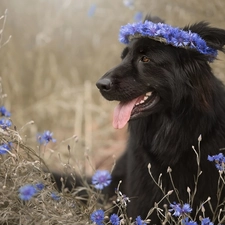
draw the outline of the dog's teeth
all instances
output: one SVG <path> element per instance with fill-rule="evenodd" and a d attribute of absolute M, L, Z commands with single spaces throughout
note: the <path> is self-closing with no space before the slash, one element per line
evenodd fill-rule
<path fill-rule="evenodd" d="M 152 92 L 147 92 L 144 97 L 141 101 L 135 104 L 137 106 L 141 104 L 145 103 L 145 102 L 149 97 L 150 95 L 151 97 Z"/>

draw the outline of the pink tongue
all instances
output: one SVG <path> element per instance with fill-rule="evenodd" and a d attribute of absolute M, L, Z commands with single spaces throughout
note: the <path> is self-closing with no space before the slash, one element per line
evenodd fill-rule
<path fill-rule="evenodd" d="M 113 123 L 113 127 L 117 129 L 120 129 L 124 127 L 129 120 L 130 118 L 131 112 L 138 99 L 137 97 L 129 102 L 125 103 L 120 103 L 116 106 L 114 110 Z"/>

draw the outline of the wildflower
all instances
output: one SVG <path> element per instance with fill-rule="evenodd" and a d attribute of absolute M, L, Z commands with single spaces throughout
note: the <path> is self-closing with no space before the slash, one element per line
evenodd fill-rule
<path fill-rule="evenodd" d="M 135 225 L 146 225 L 146 223 L 142 220 L 140 216 L 139 215 L 136 219 Z"/>
<path fill-rule="evenodd" d="M 97 170 L 95 174 L 92 177 L 92 183 L 95 187 L 96 189 L 100 189 L 100 190 L 107 186 L 111 183 L 111 174 L 106 170 Z"/>
<path fill-rule="evenodd" d="M 215 161 L 216 164 L 215 165 L 218 170 L 223 171 L 225 167 L 225 156 L 221 153 L 217 154 L 219 155 L 214 155 L 212 156 L 208 155 L 208 160 L 212 162 Z"/>
<path fill-rule="evenodd" d="M 123 193 L 117 189 L 116 190 L 117 198 L 117 202 L 120 202 L 122 206 L 122 207 L 126 207 L 127 206 L 127 202 L 130 202 L 129 196 L 128 198 L 125 194 L 121 194 Z"/>
<path fill-rule="evenodd" d="M 100 209 L 101 210 L 97 210 L 92 213 L 90 217 L 91 221 L 98 225 L 103 225 L 103 223 L 102 223 L 104 219 L 104 211 Z"/>
<path fill-rule="evenodd" d="M 172 211 L 174 211 L 173 215 L 177 217 L 178 217 L 182 214 L 190 213 L 192 210 L 189 204 L 185 203 L 182 208 L 181 204 L 174 202 L 173 204 L 170 204 L 170 207 L 173 209 L 169 209 L 170 213 Z"/>
<path fill-rule="evenodd" d="M 134 17 L 134 21 L 137 22 L 138 22 L 142 21 L 143 17 L 143 13 L 142 12 L 139 12 L 135 13 Z"/>
<path fill-rule="evenodd" d="M 179 47 L 186 46 L 190 43 L 188 42 L 189 38 L 188 40 L 189 36 L 188 33 L 183 33 L 183 32 L 179 30 L 175 30 L 174 34 L 173 35 L 173 36 L 170 41 L 172 42 L 174 46 Z"/>
<path fill-rule="evenodd" d="M 0 120 L 0 127 L 5 130 L 9 127 L 12 126 L 12 122 L 10 120 L 3 118 L 1 119 Z"/>
<path fill-rule="evenodd" d="M 189 219 L 187 216 L 186 218 L 182 220 L 182 224 L 185 225 L 197 225 L 197 223 L 193 221 L 189 221 Z"/>
<path fill-rule="evenodd" d="M 4 154 L 9 153 L 7 152 L 11 150 L 12 143 L 10 142 L 6 143 L 5 143 L 1 145 L 0 146 L 0 154 Z"/>
<path fill-rule="evenodd" d="M 34 185 L 28 184 L 26 185 L 25 185 L 21 187 L 20 187 L 19 191 L 19 195 L 20 199 L 24 200 L 27 201 L 25 200 L 29 200 L 37 193 L 37 189 L 33 186 Z"/>
<path fill-rule="evenodd" d="M 11 115 L 11 113 L 3 106 L 0 107 L 0 112 L 1 116 L 10 117 Z"/>
<path fill-rule="evenodd" d="M 201 225 L 214 225 L 214 223 L 210 221 L 211 220 L 207 217 L 208 218 L 203 218 L 201 221 Z"/>
<path fill-rule="evenodd" d="M 143 37 L 149 37 L 155 40 L 177 47 L 194 49 L 200 53 L 208 56 L 208 59 L 210 62 L 214 60 L 218 54 L 216 49 L 209 47 L 205 41 L 197 33 L 193 33 L 190 31 L 185 31 L 176 27 L 171 26 L 163 23 L 155 23 L 146 20 L 145 22 L 138 22 L 131 24 L 130 23 L 126 25 L 121 27 L 119 37 L 120 42 L 125 43 L 123 44 L 128 44 L 133 38 L 142 36 Z"/>
<path fill-rule="evenodd" d="M 55 193 L 51 193 L 51 197 L 56 201 L 60 201 L 61 197 L 60 199 L 60 196 Z"/>
<path fill-rule="evenodd" d="M 113 214 L 110 216 L 110 221 L 112 225 L 119 225 L 120 224 L 120 220 L 118 216 L 119 215 Z"/>
<path fill-rule="evenodd" d="M 44 184 L 40 183 L 39 183 L 35 185 L 36 187 L 39 191 L 43 190 L 44 186 Z"/>
<path fill-rule="evenodd" d="M 169 209 L 170 213 L 172 211 L 174 211 L 173 215 L 179 217 L 182 213 L 182 209 L 180 204 L 176 204 L 176 202 L 173 203 L 175 204 L 170 204 L 170 207 L 173 209 Z"/>
<path fill-rule="evenodd" d="M 89 17 L 93 17 L 96 11 L 96 7 L 97 8 L 95 4 L 92 4 L 89 9 L 88 11 L 88 15 Z"/>
<path fill-rule="evenodd" d="M 53 133 L 52 133 L 49 131 L 44 131 L 43 134 L 39 135 L 38 138 L 39 143 L 42 144 L 44 143 L 45 144 L 49 143 L 50 141 L 55 142 L 56 142 L 56 139 L 53 139 Z"/>
<path fill-rule="evenodd" d="M 193 210 L 192 209 L 189 204 L 185 203 L 182 208 L 182 213 L 189 213 Z"/>

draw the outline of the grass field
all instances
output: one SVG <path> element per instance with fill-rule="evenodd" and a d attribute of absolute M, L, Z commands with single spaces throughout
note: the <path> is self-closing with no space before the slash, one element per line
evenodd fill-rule
<path fill-rule="evenodd" d="M 118 131 L 113 130 L 111 123 L 113 108 L 116 103 L 107 102 L 100 96 L 94 82 L 110 68 L 120 61 L 120 53 L 123 47 L 118 41 L 118 32 L 121 25 L 134 21 L 134 15 L 138 12 L 145 14 L 150 13 L 161 17 L 171 24 L 180 26 L 201 20 L 206 20 L 219 27 L 224 27 L 224 12 L 225 2 L 221 0 L 216 0 L 208 2 L 201 0 L 197 2 L 193 0 L 187 1 L 145 0 L 129 1 L 134 3 L 133 7 L 126 7 L 121 0 L 112 1 L 104 0 L 40 0 L 36 1 L 22 0 L 1 0 L 0 5 L 0 16 L 7 10 L 7 18 L 2 37 L 2 44 L 11 36 L 11 40 L 0 50 L 0 76 L 2 77 L 3 91 L 8 97 L 3 101 L 13 114 L 12 118 L 14 123 L 18 128 L 30 121 L 34 121 L 33 125 L 25 126 L 23 134 L 28 144 L 36 144 L 36 134 L 45 130 L 51 130 L 57 139 L 57 146 L 53 146 L 63 155 L 67 155 L 66 147 L 58 143 L 76 134 L 79 140 L 73 153 L 75 157 L 88 148 L 96 158 L 105 158 L 113 153 L 119 154 L 124 147 L 125 142 L 126 130 Z M 224 73 L 224 65 L 218 61 L 215 65 L 216 74 L 223 79 Z M 1 26 L 4 20 L 2 18 Z"/>
<path fill-rule="evenodd" d="M 29 169 L 23 160 L 29 160 L 29 166 L 40 162 L 37 154 L 42 156 L 53 170 L 62 170 L 69 159 L 70 166 L 77 164 L 85 169 L 87 174 L 93 174 L 93 168 L 110 168 L 114 162 L 114 154 L 117 158 L 123 150 L 126 143 L 126 127 L 122 130 L 114 130 L 111 125 L 113 109 L 116 104 L 115 102 L 108 102 L 101 97 L 95 85 L 96 81 L 109 69 L 120 62 L 120 53 L 124 46 L 118 42 L 118 33 L 120 26 L 130 22 L 134 22 L 136 13 L 143 16 L 149 13 L 160 17 L 172 25 L 181 26 L 201 20 L 205 20 L 218 27 L 225 28 L 225 0 L 219 0 L 206 1 L 202 0 L 146 0 L 126 1 L 134 4 L 129 7 L 125 5 L 123 0 L 108 1 L 110 0 L 0 0 L 0 70 L 1 84 L 0 88 L 1 102 L 11 113 L 15 132 L 11 133 L 15 140 L 22 139 L 24 145 L 30 147 L 24 153 L 17 150 L 22 146 L 17 146 L 15 155 L 10 160 L 3 157 L 1 163 L 6 165 L 8 161 L 13 163 L 7 171 L 3 166 L 0 171 L 0 178 L 4 177 L 0 184 L 11 185 L 7 178 L 7 174 L 14 174 L 13 165 L 22 174 Z M 58 141 L 40 149 L 37 143 L 37 135 L 45 130 L 51 130 Z M 53 216 L 48 224 L 56 224 L 59 220 L 58 211 L 62 218 L 61 224 L 76 224 L 69 223 L 62 209 L 58 210 L 62 204 L 49 203 L 53 210 L 45 211 Z M 219 54 L 219 59 L 214 63 L 213 68 L 218 77 L 225 81 L 225 56 Z M 9 202 L 9 206 L 14 205 L 13 199 L 9 200 L 10 194 L 1 188 L 0 193 L 5 196 L 3 205 Z M 87 219 L 96 206 L 92 201 L 96 199 L 90 199 L 89 211 L 85 211 Z M 20 180 L 15 180 L 14 186 L 20 186 L 26 181 L 32 181 L 31 177 Z M 22 218 L 29 207 L 28 203 L 22 210 L 21 221 L 26 221 Z M 27 152 L 32 150 L 34 156 L 34 163 Z M 41 215 L 35 211 L 36 221 Z M 47 191 L 42 193 L 42 198 L 47 197 Z M 34 171 L 32 171 L 33 180 L 37 179 Z M 11 217 L 14 211 L 5 214 Z M 27 220 L 27 224 L 39 224 L 35 222 L 31 223 Z M 45 179 L 45 175 L 41 174 L 41 179 Z M 88 160 L 83 161 L 88 155 Z M 68 199 L 67 203 L 73 200 Z"/>

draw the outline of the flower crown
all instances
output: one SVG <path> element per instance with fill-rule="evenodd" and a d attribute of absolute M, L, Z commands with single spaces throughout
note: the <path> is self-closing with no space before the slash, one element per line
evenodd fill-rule
<path fill-rule="evenodd" d="M 119 40 L 121 43 L 128 44 L 133 38 L 146 37 L 150 38 L 157 41 L 177 47 L 188 49 L 194 49 L 203 54 L 208 56 L 210 61 L 216 58 L 217 54 L 217 50 L 207 46 L 206 42 L 196 33 L 190 31 L 185 31 L 179 28 L 175 27 L 162 23 L 154 23 L 150 21 L 145 21 L 144 23 L 140 22 L 126 25 L 121 27 L 119 35 Z"/>

